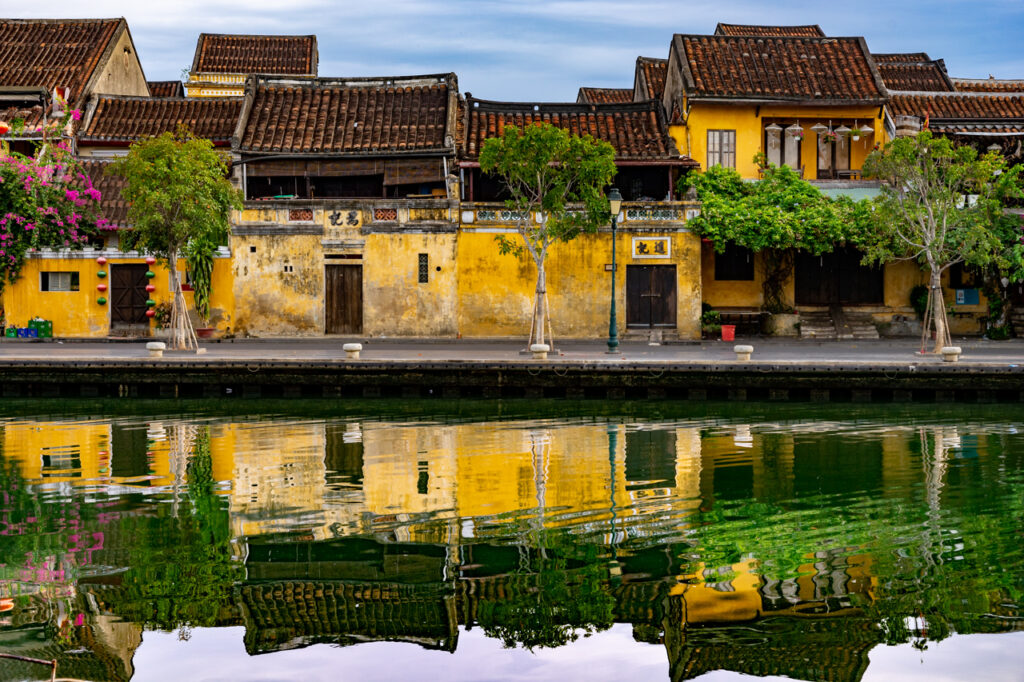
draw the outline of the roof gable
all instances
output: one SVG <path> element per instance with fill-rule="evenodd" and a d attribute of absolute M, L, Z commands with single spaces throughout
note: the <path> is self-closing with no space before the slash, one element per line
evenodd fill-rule
<path fill-rule="evenodd" d="M 192 73 L 272 74 L 279 75 L 316 76 L 318 67 L 318 53 L 316 36 L 213 34 L 201 33 L 198 39 L 192 67 Z"/>
<path fill-rule="evenodd" d="M 955 78 L 951 79 L 954 87 L 957 91 L 962 92 L 997 93 L 1024 93 L 1024 79 L 996 79 L 991 77 L 987 79 L 977 79 Z"/>
<path fill-rule="evenodd" d="M 887 89 L 891 91 L 924 91 L 951 92 L 955 89 L 941 65 L 940 61 L 902 63 L 890 62 L 877 64 L 878 70 Z"/>
<path fill-rule="evenodd" d="M 578 103 L 608 104 L 606 103 L 625 103 L 633 101 L 633 90 L 628 88 L 604 88 L 580 87 L 577 99 Z"/>
<path fill-rule="evenodd" d="M 242 101 L 237 98 L 189 98 L 101 97 L 98 101 L 79 137 L 82 143 L 127 142 L 175 131 L 179 124 L 187 125 L 196 136 L 213 140 L 223 146 L 229 144 L 241 111 Z"/>
<path fill-rule="evenodd" d="M 678 59 L 685 94 L 692 99 L 741 100 L 745 101 L 846 104 L 880 104 L 886 100 L 887 93 L 862 37 L 821 38 L 678 35 L 674 37 L 670 58 Z"/>
<path fill-rule="evenodd" d="M 887 63 L 901 63 L 928 62 L 932 61 L 926 52 L 914 52 L 912 53 L 873 53 L 872 56 L 876 63 L 880 64 Z"/>
<path fill-rule="evenodd" d="M 184 97 L 183 83 L 177 79 L 172 81 L 148 81 L 147 85 L 149 88 L 151 96 L 156 97 Z"/>
<path fill-rule="evenodd" d="M 652 100 L 622 104 L 525 103 L 476 100 L 467 94 L 465 136 L 462 146 L 464 157 L 471 159 L 477 159 L 486 139 L 502 135 L 506 126 L 522 127 L 548 123 L 577 135 L 589 134 L 595 138 L 609 142 L 616 149 L 616 160 L 646 160 L 679 161 L 680 157 L 673 140 L 668 133 L 660 103 Z"/>
<path fill-rule="evenodd" d="M 818 25 L 775 26 L 727 24 L 719 22 L 716 27 L 715 35 L 736 36 L 779 37 L 785 36 L 802 37 L 825 37 L 825 34 Z"/>
<path fill-rule="evenodd" d="M 641 56 L 637 58 L 634 82 L 634 99 L 638 100 L 651 99 L 661 99 L 664 91 L 668 60 L 664 59 L 644 57 Z"/>
<path fill-rule="evenodd" d="M 242 117 L 235 134 L 237 149 L 249 152 L 348 155 L 360 156 L 454 152 L 454 100 L 457 95 L 457 80 L 454 74 L 386 78 L 322 79 L 294 79 L 251 76 L 247 85 Z"/>
<path fill-rule="evenodd" d="M 943 93 L 894 93 L 890 102 L 890 107 L 894 116 L 907 116 L 928 117 L 932 120 L 985 121 L 1024 121 L 1024 94 Z"/>
<path fill-rule="evenodd" d="M 50 91 L 59 86 L 69 88 L 69 102 L 78 100 L 96 71 L 113 39 L 122 31 L 128 28 L 123 19 L 49 19 L 27 20 L 8 19 L 0 20 L 0 86 L 30 86 L 43 87 Z"/>

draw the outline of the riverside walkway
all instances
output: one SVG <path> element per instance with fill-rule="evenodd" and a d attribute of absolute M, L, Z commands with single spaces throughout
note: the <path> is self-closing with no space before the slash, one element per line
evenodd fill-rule
<path fill-rule="evenodd" d="M 388 397 L 511 397 L 735 399 L 866 401 L 914 400 L 1024 402 L 1024 340 L 956 339 L 964 354 L 959 363 L 945 363 L 940 356 L 918 354 L 918 340 L 807 341 L 796 339 L 741 339 L 737 342 L 755 347 L 751 361 L 737 361 L 731 342 L 711 341 L 654 346 L 637 342 L 623 343 L 620 354 L 608 355 L 603 341 L 560 341 L 546 361 L 522 354 L 523 341 L 364 340 L 360 360 L 346 359 L 341 338 L 308 339 L 242 339 L 203 343 L 204 353 L 167 351 L 163 358 L 150 358 L 143 342 L 0 342 L 0 392 L 5 397 Z"/>

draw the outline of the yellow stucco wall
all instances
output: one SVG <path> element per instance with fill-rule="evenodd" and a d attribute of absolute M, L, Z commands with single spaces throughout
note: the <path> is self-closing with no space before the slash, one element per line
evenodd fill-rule
<path fill-rule="evenodd" d="M 112 295 L 111 266 L 121 264 L 143 264 L 144 258 L 123 258 L 104 252 L 108 262 L 102 267 L 94 260 L 100 252 L 82 252 L 59 257 L 37 257 L 27 259 L 18 280 L 4 289 L 2 299 L 7 325 L 22 327 L 35 317 L 52 320 L 54 337 L 100 338 L 109 335 Z M 210 324 L 222 331 L 232 324 L 234 315 L 234 293 L 231 288 L 230 258 L 215 258 L 212 283 Z M 40 272 L 79 272 L 79 290 L 66 292 L 40 291 Z M 151 298 L 158 303 L 170 300 L 168 269 L 158 263 L 151 267 L 156 275 L 151 281 L 156 288 Z M 185 297 L 195 325 L 200 322 L 194 313 L 193 294 L 186 290 Z M 179 258 L 178 269 L 182 277 L 185 270 L 185 261 Z M 107 285 L 107 289 L 104 293 L 96 290 L 99 284 Z M 96 301 L 102 296 L 108 300 L 104 306 Z M 102 270 L 108 275 L 101 279 L 97 273 Z"/>
<path fill-rule="evenodd" d="M 363 260 L 364 296 L 364 333 L 369 336 L 454 336 L 458 333 L 456 295 L 456 273 L 457 235 L 453 233 L 432 234 L 422 233 L 378 233 L 366 235 Z M 421 253 L 427 254 L 428 264 L 427 283 L 419 283 L 419 257 Z"/>
<path fill-rule="evenodd" d="M 519 256 L 499 254 L 495 238 L 497 230 L 471 231 L 464 227 L 458 243 L 458 323 L 461 334 L 466 337 L 521 336 L 529 332 L 536 281 L 536 269 L 530 256 L 525 253 Z M 556 339 L 599 337 L 607 334 L 610 297 L 610 281 L 604 265 L 611 263 L 611 239 L 608 230 L 594 235 L 584 235 L 570 242 L 552 245 L 546 262 L 547 286 L 552 331 Z M 618 328 L 620 335 L 626 331 L 626 266 L 675 264 L 677 280 L 677 333 L 684 338 L 698 338 L 701 296 L 699 239 L 687 232 L 636 233 L 620 229 L 616 242 L 617 256 L 616 291 Z M 635 236 L 671 238 L 671 258 L 665 260 L 631 258 L 631 239 Z M 519 241 L 519 235 L 512 233 L 506 235 Z"/>
<path fill-rule="evenodd" d="M 707 130 L 736 130 L 736 169 L 743 178 L 758 178 L 758 169 L 753 160 L 754 155 L 763 150 L 763 119 L 790 119 L 803 127 L 805 136 L 801 145 L 800 158 L 807 179 L 815 179 L 817 164 L 816 135 L 809 127 L 819 122 L 828 125 L 831 120 L 834 129 L 843 120 L 855 119 L 870 124 L 874 132 L 856 142 L 851 141 L 851 168 L 859 169 L 876 142 L 885 144 L 883 120 L 879 117 L 880 107 L 798 107 L 745 105 L 694 103 L 688 115 L 685 125 L 673 125 L 668 129 L 681 153 L 689 156 L 700 163 L 702 168 L 707 169 Z"/>
<path fill-rule="evenodd" d="M 237 333 L 269 336 L 286 335 L 306 336 L 324 334 L 324 270 L 320 235 L 295 235 L 233 235 L 231 241 L 234 257 L 232 270 L 236 315 L 234 328 Z M 286 264 L 294 269 L 289 272 L 284 271 Z"/>

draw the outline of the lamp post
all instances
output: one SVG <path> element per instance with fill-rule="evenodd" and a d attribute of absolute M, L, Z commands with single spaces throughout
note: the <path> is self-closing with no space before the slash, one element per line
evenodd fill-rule
<path fill-rule="evenodd" d="M 611 214 L 612 252 L 611 295 L 610 316 L 609 320 L 608 353 L 618 353 L 618 339 L 616 313 L 616 295 L 615 291 L 616 273 L 616 235 L 617 219 L 622 203 L 622 198 L 617 188 L 613 187 L 608 194 L 609 206 Z"/>

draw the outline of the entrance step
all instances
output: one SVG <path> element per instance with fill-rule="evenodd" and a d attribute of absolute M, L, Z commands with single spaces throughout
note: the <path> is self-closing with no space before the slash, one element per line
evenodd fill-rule
<path fill-rule="evenodd" d="M 833 339 L 837 338 L 836 328 L 831 315 L 828 311 L 803 311 L 799 313 L 800 333 L 800 338 L 821 339 Z"/>
<path fill-rule="evenodd" d="M 879 339 L 878 330 L 870 313 L 844 311 L 845 313 L 846 324 L 853 339 Z"/>
<path fill-rule="evenodd" d="M 621 337 L 622 341 L 645 342 L 651 344 L 658 345 L 679 340 L 679 335 L 677 330 L 673 328 L 632 328 L 626 330 Z"/>
<path fill-rule="evenodd" d="M 1010 322 L 1015 336 L 1020 337 L 1024 337 L 1024 307 L 1016 307 L 1011 309 L 1009 316 Z"/>

